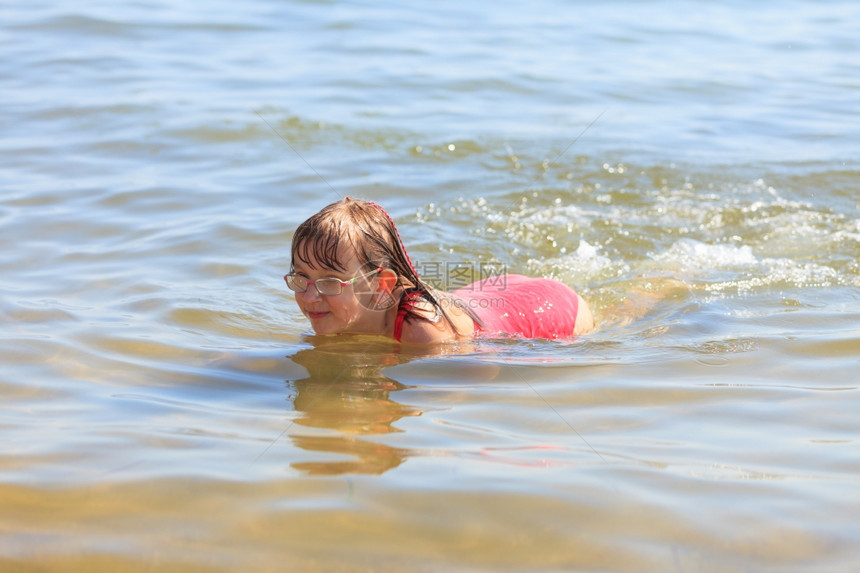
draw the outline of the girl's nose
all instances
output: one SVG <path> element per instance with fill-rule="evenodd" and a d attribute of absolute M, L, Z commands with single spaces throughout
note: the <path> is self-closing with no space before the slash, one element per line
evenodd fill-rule
<path fill-rule="evenodd" d="M 307 289 L 301 295 L 304 301 L 315 301 L 321 299 L 321 296 L 315 285 L 309 285 Z"/>

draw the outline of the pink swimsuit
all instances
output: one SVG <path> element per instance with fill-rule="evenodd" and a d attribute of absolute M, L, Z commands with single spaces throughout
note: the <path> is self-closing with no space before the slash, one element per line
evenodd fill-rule
<path fill-rule="evenodd" d="M 505 275 L 485 279 L 452 292 L 481 320 L 481 328 L 475 331 L 483 336 L 497 336 L 502 335 L 531 338 L 559 339 L 573 336 L 578 309 L 578 298 L 575 292 L 563 283 L 551 279 L 526 277 L 519 275 Z"/>
<path fill-rule="evenodd" d="M 561 339 L 573 336 L 578 309 L 578 298 L 575 292 L 562 283 L 551 279 L 526 277 L 519 275 L 504 275 L 486 279 L 463 287 L 451 293 L 477 316 L 481 324 L 475 324 L 475 335 L 484 337 L 505 336 L 528 338 Z M 420 299 L 420 293 L 410 291 L 402 299 L 395 325 L 394 338 L 399 341 L 402 333 L 402 324 L 408 309 Z"/>

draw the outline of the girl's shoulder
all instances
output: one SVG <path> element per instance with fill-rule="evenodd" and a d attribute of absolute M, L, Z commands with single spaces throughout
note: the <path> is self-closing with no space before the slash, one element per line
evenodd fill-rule
<path fill-rule="evenodd" d="M 420 318 L 420 320 L 405 320 L 402 326 L 401 342 L 411 344 L 428 344 L 451 341 L 460 338 L 471 338 L 474 333 L 474 324 L 471 318 L 458 305 L 448 301 L 445 294 L 433 293 L 434 297 L 443 307 L 450 321 L 446 320 L 442 310 L 424 296 L 410 296 L 408 300 L 409 310 L 413 316 Z"/>

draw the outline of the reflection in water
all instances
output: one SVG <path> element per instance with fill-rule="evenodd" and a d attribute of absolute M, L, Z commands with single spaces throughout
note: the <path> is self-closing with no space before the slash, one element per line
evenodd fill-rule
<path fill-rule="evenodd" d="M 392 425 L 403 417 L 421 415 L 421 410 L 393 401 L 391 394 L 407 387 L 381 373 L 383 368 L 408 361 L 409 357 L 400 353 L 399 344 L 374 338 L 354 337 L 344 338 L 310 337 L 313 348 L 304 349 L 291 356 L 292 360 L 307 369 L 307 378 L 287 381 L 294 390 L 293 402 L 296 412 L 301 415 L 294 422 L 299 425 L 336 431 L 340 435 L 291 435 L 293 442 L 304 450 L 341 454 L 358 459 L 331 461 L 296 462 L 291 467 L 315 475 L 334 475 L 348 473 L 380 474 L 401 464 L 410 454 L 409 450 L 387 446 L 370 440 L 358 439 L 358 435 L 382 434 L 403 431 Z"/>

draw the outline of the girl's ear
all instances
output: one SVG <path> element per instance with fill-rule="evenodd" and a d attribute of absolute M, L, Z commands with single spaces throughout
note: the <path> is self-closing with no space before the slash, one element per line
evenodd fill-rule
<path fill-rule="evenodd" d="M 384 269 L 377 274 L 377 280 L 378 284 L 377 289 L 377 293 L 386 293 L 390 294 L 394 289 L 397 283 L 397 275 L 392 269 Z"/>

